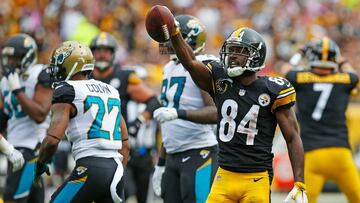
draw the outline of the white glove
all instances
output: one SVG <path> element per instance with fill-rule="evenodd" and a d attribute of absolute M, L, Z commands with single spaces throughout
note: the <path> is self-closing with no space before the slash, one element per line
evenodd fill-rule
<path fill-rule="evenodd" d="M 12 91 L 18 90 L 22 88 L 20 81 L 19 74 L 15 71 L 14 71 L 10 73 L 7 77 L 9 88 Z"/>
<path fill-rule="evenodd" d="M 176 109 L 174 108 L 163 107 L 156 109 L 153 114 L 153 116 L 158 122 L 163 123 L 167 121 L 170 121 L 178 118 L 178 114 Z"/>
<path fill-rule="evenodd" d="M 161 187 L 162 177 L 165 170 L 165 166 L 155 166 L 155 170 L 152 177 L 152 184 L 154 192 L 157 196 L 161 196 Z"/>
<path fill-rule="evenodd" d="M 295 182 L 293 189 L 290 192 L 286 198 L 285 197 L 284 203 L 288 203 L 296 201 L 294 202 L 298 203 L 308 203 L 308 201 L 306 193 L 306 187 L 304 183 L 299 182 Z"/>
<path fill-rule="evenodd" d="M 7 155 L 8 160 L 12 163 L 13 167 L 12 172 L 13 170 L 13 172 L 18 170 L 22 168 L 25 162 L 24 158 L 21 152 L 15 149 L 11 152 L 11 153 Z"/>
<path fill-rule="evenodd" d="M 13 167 L 13 171 L 15 171 L 23 167 L 25 161 L 24 160 L 23 155 L 17 150 L 9 143 L 8 143 L 6 139 L 1 136 L 0 137 L 0 151 L 4 153 L 7 156 L 8 160 L 12 163 Z"/>

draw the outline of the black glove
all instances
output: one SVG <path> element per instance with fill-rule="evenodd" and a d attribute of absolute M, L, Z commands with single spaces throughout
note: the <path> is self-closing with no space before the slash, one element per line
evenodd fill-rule
<path fill-rule="evenodd" d="M 43 163 L 36 162 L 35 169 L 35 173 L 34 184 L 37 186 L 41 185 L 40 184 L 40 180 L 41 176 L 44 172 L 49 176 L 50 176 L 50 172 L 49 168 L 47 164 L 43 164 Z"/>
<path fill-rule="evenodd" d="M 141 126 L 145 121 L 144 117 L 141 115 L 133 121 L 128 124 L 128 134 L 133 137 L 137 137 L 138 132 Z"/>

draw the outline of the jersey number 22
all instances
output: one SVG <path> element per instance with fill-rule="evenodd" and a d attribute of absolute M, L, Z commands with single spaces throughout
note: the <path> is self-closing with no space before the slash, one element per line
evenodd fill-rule
<path fill-rule="evenodd" d="M 98 106 L 98 110 L 96 114 L 95 118 L 88 132 L 88 135 L 90 139 L 96 138 L 111 139 L 111 134 L 112 136 L 112 140 L 121 140 L 120 125 L 121 112 L 120 114 L 121 105 L 120 100 L 115 98 L 108 98 L 106 105 L 105 104 L 101 97 L 97 96 L 87 96 L 84 102 L 84 113 L 90 109 L 93 105 L 97 105 Z M 109 132 L 108 130 L 102 129 L 103 125 L 103 119 L 106 112 L 109 114 L 113 111 L 117 111 L 115 121 L 112 122 L 114 123 L 106 123 L 106 125 L 114 125 L 114 129 L 113 132 Z M 115 109 L 113 108 L 116 107 Z"/>

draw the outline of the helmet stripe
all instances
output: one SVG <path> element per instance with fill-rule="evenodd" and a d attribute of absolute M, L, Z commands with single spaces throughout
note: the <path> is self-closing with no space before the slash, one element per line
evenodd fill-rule
<path fill-rule="evenodd" d="M 233 36 L 234 38 L 238 38 L 240 35 L 240 34 L 244 29 L 245 28 L 241 28 L 237 29 L 235 32 L 234 30 Z"/>
<path fill-rule="evenodd" d="M 324 37 L 322 40 L 322 59 L 320 60 L 325 61 L 329 60 L 328 59 L 329 43 L 329 39 L 328 37 Z"/>
<path fill-rule="evenodd" d="M 99 36 L 99 44 L 103 44 L 102 45 L 106 44 L 106 33 L 105 32 L 101 32 Z"/>

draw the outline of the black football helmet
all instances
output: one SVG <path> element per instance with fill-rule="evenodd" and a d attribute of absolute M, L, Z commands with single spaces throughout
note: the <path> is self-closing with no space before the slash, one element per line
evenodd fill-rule
<path fill-rule="evenodd" d="M 325 68 L 338 69 L 338 65 L 337 61 L 341 54 L 340 55 L 340 50 L 336 42 L 331 39 L 327 37 L 323 37 L 322 39 L 319 39 L 312 41 L 306 45 L 303 51 L 306 58 L 311 68 L 316 67 Z"/>
<path fill-rule="evenodd" d="M 229 77 L 236 77 L 242 75 L 245 71 L 249 71 L 256 72 L 264 68 L 264 64 L 266 56 L 266 45 L 261 35 L 252 29 L 245 27 L 236 30 L 227 38 L 222 47 L 220 53 L 220 57 L 226 71 Z M 245 56 L 246 60 L 244 64 L 240 65 L 235 61 L 234 61 L 228 56 L 233 56 L 231 55 Z"/>
<path fill-rule="evenodd" d="M 206 41 L 206 35 L 207 37 L 205 26 L 196 18 L 190 15 L 179 15 L 174 18 L 179 22 L 179 26 L 182 36 L 186 42 L 190 45 L 193 50 L 195 54 L 197 54 L 204 50 L 205 45 Z M 174 51 L 170 42 L 166 42 L 164 43 L 159 43 L 159 48 L 160 54 L 166 55 L 170 54 L 172 59 L 176 59 L 175 51 Z"/>
<path fill-rule="evenodd" d="M 95 63 L 95 68 L 97 68 L 102 71 L 112 66 L 114 62 L 115 58 L 115 53 L 117 49 L 117 42 L 115 38 L 110 34 L 106 32 L 101 32 L 91 41 L 90 45 L 90 49 L 94 52 L 95 49 L 103 48 L 107 48 L 111 50 L 112 52 L 112 56 L 111 60 L 107 61 L 105 61 L 99 60 L 95 58 L 96 62 Z"/>
<path fill-rule="evenodd" d="M 4 72 L 15 70 L 14 69 L 20 73 L 26 72 L 26 69 L 37 62 L 37 46 L 35 40 L 30 36 L 26 34 L 17 34 L 10 37 L 4 44 L 4 46 L 1 52 L 1 62 Z"/>

